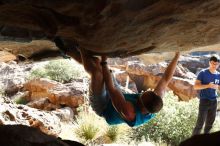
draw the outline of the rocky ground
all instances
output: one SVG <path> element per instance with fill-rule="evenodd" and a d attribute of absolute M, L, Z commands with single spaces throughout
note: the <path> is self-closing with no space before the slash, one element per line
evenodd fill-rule
<path fill-rule="evenodd" d="M 85 102 L 85 95 L 88 89 L 88 83 L 84 81 L 90 79 L 77 79 L 65 84 L 43 78 L 39 79 L 28 80 L 27 77 L 31 70 L 39 66 L 43 66 L 46 62 L 36 63 L 18 63 L 11 61 L 7 63 L 1 62 L 0 65 L 0 85 L 3 92 L 0 105 L 0 122 L 4 125 L 13 124 L 11 125 L 21 124 L 37 128 L 50 135 L 65 137 L 65 131 L 68 131 L 66 127 L 72 127 L 69 124 L 77 113 L 77 108 Z M 163 73 L 169 62 L 162 62 L 158 64 L 150 65 L 145 65 L 138 57 L 130 57 L 132 58 L 120 59 L 110 59 L 109 62 L 110 67 L 113 71 L 113 73 L 120 85 L 123 92 L 133 93 L 154 88 L 157 82 Z M 180 100 L 188 101 L 198 95 L 192 87 L 196 76 L 195 74 L 202 68 L 208 67 L 207 60 L 209 56 L 198 57 L 190 56 L 181 56 L 179 63 L 173 78 L 168 87 L 168 90 L 173 90 L 174 94 L 178 96 Z M 27 105 L 17 105 L 12 101 L 18 97 L 23 98 L 27 101 Z"/>

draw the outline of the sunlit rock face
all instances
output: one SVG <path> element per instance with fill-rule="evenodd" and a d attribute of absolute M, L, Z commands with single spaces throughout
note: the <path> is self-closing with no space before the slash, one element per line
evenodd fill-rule
<path fill-rule="evenodd" d="M 129 73 L 130 77 L 134 80 L 136 80 L 136 84 L 142 84 L 142 90 L 153 89 L 154 89 L 161 78 L 161 76 L 164 72 L 167 67 L 168 63 L 164 62 L 150 66 L 146 66 L 142 64 L 135 62 L 132 63 L 128 63 L 126 71 Z M 184 68 L 183 68 L 181 64 L 179 64 L 174 74 L 174 76 L 170 82 L 168 86 L 168 88 L 172 90 L 174 94 L 178 96 L 180 100 L 187 101 L 197 96 L 197 91 L 193 90 L 193 86 L 195 77 L 195 75 L 188 70 Z"/>
<path fill-rule="evenodd" d="M 128 58 L 120 60 L 114 59 L 109 61 L 109 64 L 115 75 L 116 79 L 120 84 L 122 86 L 131 90 L 131 92 L 135 92 L 135 93 L 153 89 L 155 89 L 156 86 L 161 78 L 169 63 L 170 62 L 162 62 L 157 64 L 147 65 L 135 57 L 130 57 L 132 58 Z M 181 56 L 180 63 L 177 64 L 176 70 L 173 77 L 168 86 L 167 90 L 172 90 L 174 94 L 178 96 L 180 100 L 184 101 L 188 101 L 193 98 L 197 97 L 197 91 L 193 89 L 194 81 L 196 77 L 196 75 L 189 70 L 187 68 L 187 58 L 184 57 L 186 56 Z M 185 63 L 185 67 L 182 66 L 183 63 Z M 135 86 L 132 85 L 134 84 Z"/>
<path fill-rule="evenodd" d="M 59 108 L 59 106 L 67 106 L 73 108 L 73 110 L 78 107 L 84 103 L 83 96 L 83 87 L 82 89 L 83 84 L 76 82 L 72 82 L 71 87 L 72 85 L 72 89 L 69 88 L 62 84 L 58 82 L 47 79 L 42 78 L 40 79 L 34 79 L 29 81 L 24 84 L 24 90 L 29 92 L 29 95 L 24 98 L 29 101 L 39 101 L 37 102 L 33 102 L 30 104 L 32 108 L 33 107 L 46 110 L 46 109 L 50 110 Z"/>
<path fill-rule="evenodd" d="M 214 50 L 219 48 L 220 14 L 220 0 L 168 0 L 119 0 L 115 1 L 107 0 L 71 0 L 73 1 L 65 0 L 36 0 L 12 0 L 8 1 L 4 0 L 0 0 L 0 28 L 1 38 L 0 49 L 9 51 L 15 54 L 21 54 L 30 55 L 38 51 L 47 49 L 56 50 L 55 45 L 50 41 L 57 35 L 69 40 L 72 44 L 76 44 L 88 50 L 93 54 L 100 54 L 105 53 L 111 56 L 130 56 L 146 52 L 150 53 L 165 52 L 201 50 Z M 8 41 L 10 40 L 13 42 L 4 42 L 4 40 Z M 31 42 L 29 43 L 17 43 L 19 42 Z M 38 40 L 32 42 L 32 40 Z"/>
<path fill-rule="evenodd" d="M 3 97 L 1 97 L 0 106 L 0 125 L 16 125 L 20 124 L 25 125 L 32 127 L 38 128 L 39 129 L 45 133 L 50 135 L 57 136 L 59 135 L 61 131 L 60 124 L 60 120 L 58 116 L 54 113 L 50 112 L 51 113 L 42 111 L 23 105 L 19 105 L 14 103 L 9 100 L 7 101 L 3 101 L 6 99 Z"/>

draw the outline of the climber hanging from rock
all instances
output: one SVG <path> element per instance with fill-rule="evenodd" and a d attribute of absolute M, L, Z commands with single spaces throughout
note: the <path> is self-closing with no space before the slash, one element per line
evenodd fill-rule
<path fill-rule="evenodd" d="M 60 37 L 55 37 L 54 41 L 57 47 L 62 50 L 67 54 L 80 63 L 84 65 L 84 69 L 90 74 L 91 78 L 90 91 L 90 95 L 89 97 L 91 105 L 96 114 L 102 117 L 106 120 L 108 124 L 113 125 L 117 124 L 126 123 L 131 127 L 138 126 L 147 122 L 155 116 L 155 114 L 161 110 L 163 106 L 163 102 L 162 98 L 164 95 L 167 86 L 170 81 L 171 80 L 176 68 L 180 54 L 178 51 L 175 56 L 168 66 L 160 81 L 158 83 L 154 91 L 147 91 L 141 94 L 123 94 L 119 88 L 108 67 L 107 62 L 107 56 L 103 55 L 100 59 L 87 53 L 84 49 L 80 49 L 80 52 L 66 47 L 63 41 Z"/>

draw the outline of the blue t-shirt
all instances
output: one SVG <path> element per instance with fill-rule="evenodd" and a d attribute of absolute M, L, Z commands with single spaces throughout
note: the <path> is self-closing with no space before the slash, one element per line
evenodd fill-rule
<path fill-rule="evenodd" d="M 135 120 L 130 122 L 131 121 L 125 121 L 115 109 L 113 106 L 111 101 L 110 100 L 106 108 L 102 114 L 102 115 L 105 119 L 109 125 L 113 125 L 117 124 L 126 123 L 131 127 L 140 125 L 147 122 L 155 116 L 155 114 L 142 114 L 138 106 L 137 105 L 137 100 L 140 95 L 141 94 L 123 94 L 126 100 L 131 102 L 134 106 L 136 112 L 136 116 Z"/>
<path fill-rule="evenodd" d="M 209 84 L 210 82 L 214 82 L 212 83 L 220 85 L 220 76 L 219 72 L 214 73 L 214 74 L 209 71 L 209 69 L 205 69 L 200 72 L 199 73 L 197 77 L 197 80 L 201 81 L 201 84 Z M 199 97 L 200 95 L 200 99 L 204 99 L 215 100 L 218 95 L 217 96 L 217 92 L 216 89 L 208 88 L 206 89 L 204 89 L 200 90 Z"/>

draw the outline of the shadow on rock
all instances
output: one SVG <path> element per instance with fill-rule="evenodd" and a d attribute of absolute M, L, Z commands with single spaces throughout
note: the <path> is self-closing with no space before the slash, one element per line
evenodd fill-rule
<path fill-rule="evenodd" d="M 179 146 L 220 146 L 220 131 L 217 132 L 209 134 L 206 134 L 196 135 L 182 142 L 181 143 Z"/>
<path fill-rule="evenodd" d="M 39 130 L 39 129 L 22 125 L 1 125 L 0 128 L 0 145 L 3 146 L 84 146 L 83 144 L 73 141 L 69 141 L 63 140 L 65 141 L 60 140 L 60 139 L 53 136 L 47 135 Z"/>

